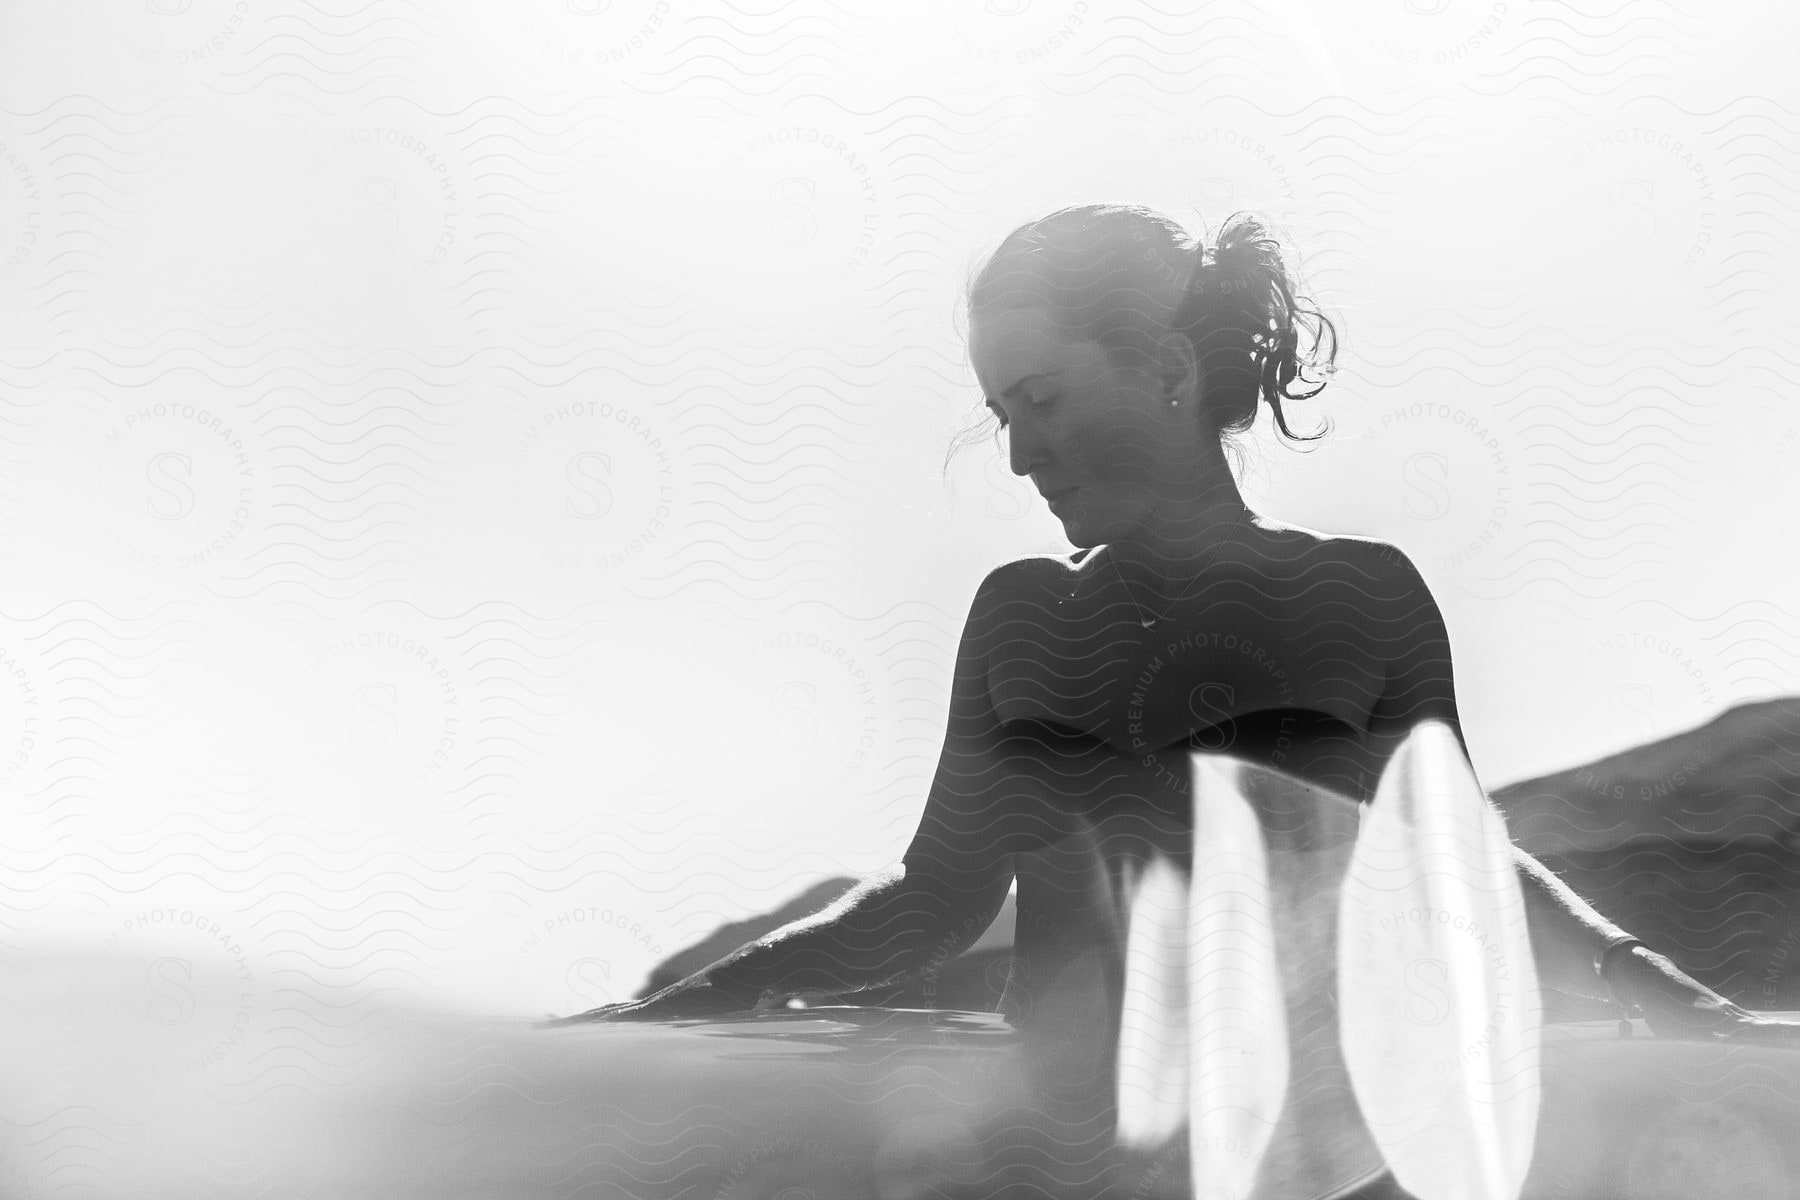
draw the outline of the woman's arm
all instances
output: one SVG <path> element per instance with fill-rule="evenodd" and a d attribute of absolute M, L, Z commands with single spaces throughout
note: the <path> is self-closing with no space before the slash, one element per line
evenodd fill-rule
<path fill-rule="evenodd" d="M 1525 901 L 1535 964 L 1541 985 L 1569 994 L 1604 1001 L 1612 1000 L 1608 987 L 1596 969 L 1596 955 L 1614 940 L 1631 936 L 1620 927 L 1606 919 L 1559 877 L 1521 847 L 1514 845 L 1512 851 Z"/>
<path fill-rule="evenodd" d="M 738 1008 L 754 1008 L 762 999 L 853 992 L 899 982 L 916 974 L 935 956 L 953 955 L 976 940 L 999 911 L 1012 879 L 1009 864 L 959 896 L 939 874 L 916 859 L 877 872 L 820 912 L 804 917 L 749 943 L 697 973 L 694 982 L 718 990 Z"/>
<path fill-rule="evenodd" d="M 1606 954 L 1604 976 L 1599 971 L 1600 955 L 1613 940 L 1631 935 L 1605 919 L 1537 860 L 1515 845 L 1514 852 L 1525 893 L 1531 938 L 1541 984 L 1567 993 L 1636 1007 L 1657 1035 L 1762 1040 L 1784 1045 L 1800 1044 L 1800 1025 L 1769 1019 L 1738 1006 L 1686 974 L 1671 959 L 1639 943 Z"/>
<path fill-rule="evenodd" d="M 1540 985 L 1568 994 L 1638 1007 L 1654 1031 L 1661 1035 L 1766 1036 L 1785 1042 L 1800 1036 L 1800 1027 L 1769 1021 L 1737 1006 L 1682 972 L 1670 959 L 1640 944 L 1606 953 L 1608 947 L 1631 934 L 1605 918 L 1531 854 L 1516 845 L 1511 847 L 1527 911 L 1527 923 Z M 1389 735 L 1426 719 L 1442 720 L 1454 730 L 1467 756 L 1456 703 L 1449 640 L 1439 609 L 1415 567 L 1395 548 L 1389 557 L 1400 564 L 1409 596 L 1399 606 L 1405 631 L 1395 628 L 1395 643 L 1407 648 L 1388 675 L 1388 686 L 1377 709 L 1377 722 Z"/>
<path fill-rule="evenodd" d="M 1013 855 L 1040 847 L 1053 829 L 1035 816 L 1032 793 L 1019 769 L 1025 748 L 1001 732 L 987 695 L 985 634 L 994 613 L 1016 588 L 1015 563 L 992 571 L 978 589 L 957 651 L 944 744 L 918 829 L 899 864 L 873 875 L 821 911 L 785 925 L 641 1001 L 610 1006 L 563 1020 L 654 1019 L 747 1010 L 774 998 L 865 990 L 905 979 L 972 946 L 998 914 L 1013 878 Z"/>
<path fill-rule="evenodd" d="M 1395 566 L 1395 583 L 1383 592 L 1389 598 L 1381 640 L 1400 649 L 1387 670 L 1385 686 L 1370 723 L 1370 733 L 1397 744 L 1415 724 L 1427 720 L 1443 721 L 1455 732 L 1466 759 L 1469 751 L 1461 727 L 1447 627 L 1433 596 L 1417 569 L 1399 549 L 1388 547 L 1383 556 Z M 1609 996 L 1594 967 L 1595 953 L 1624 931 L 1609 922 L 1532 855 L 1515 845 L 1512 850 L 1527 911 L 1528 927 L 1540 984 L 1569 994 L 1604 1000 Z"/>

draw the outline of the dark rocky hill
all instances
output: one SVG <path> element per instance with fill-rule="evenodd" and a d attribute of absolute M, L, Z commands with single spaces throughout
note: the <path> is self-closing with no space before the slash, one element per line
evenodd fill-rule
<path fill-rule="evenodd" d="M 1733 706 L 1699 727 L 1574 768 L 1495 789 L 1490 794 L 1505 815 L 1512 838 L 1535 856 L 1600 852 L 1640 843 L 1676 843 L 1689 848 L 1752 845 L 1800 850 L 1800 696 Z"/>
<path fill-rule="evenodd" d="M 1611 919 L 1668 955 L 1693 976 L 1750 1009 L 1800 1008 L 1800 696 L 1740 704 L 1693 729 L 1571 769 L 1493 790 L 1513 837 Z"/>

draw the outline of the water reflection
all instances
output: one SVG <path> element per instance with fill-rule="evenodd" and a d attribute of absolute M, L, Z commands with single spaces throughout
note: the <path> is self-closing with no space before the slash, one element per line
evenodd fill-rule
<path fill-rule="evenodd" d="M 714 1046 L 707 1056 L 720 1060 L 771 1061 L 819 1061 L 819 1055 L 836 1055 L 843 1063 L 861 1063 L 903 1050 L 910 1055 L 945 1056 L 963 1060 L 1015 1053 L 1020 1035 L 999 1013 L 951 1010 L 882 1008 L 842 1005 L 815 1005 L 804 1008 L 775 1009 L 749 1014 L 643 1023 L 594 1023 L 545 1031 L 549 1034 L 603 1030 L 614 1032 L 631 1029 L 682 1030 L 704 1039 L 720 1039 L 742 1043 L 733 1051 Z M 817 1047 L 813 1052 L 788 1049 L 797 1045 Z"/>
<path fill-rule="evenodd" d="M 257 965 L 270 984 L 239 1047 L 207 1064 L 183 1057 L 194 1043 L 212 1044 L 206 1022 L 236 1020 L 237 985 L 172 1008 L 154 987 L 157 959 L 100 950 L 12 951 L 0 978 L 0 1197 L 153 1200 L 566 1200 L 584 1196 L 679 1200 L 786 1200 L 1024 1195 L 1044 1200 L 1189 1196 L 1185 1140 L 1134 1174 L 1119 1174 L 1105 1127 L 1027 1086 L 1022 1036 L 995 1014 L 834 1008 L 665 1024 L 536 1028 L 532 1019 L 455 1013 L 312 985 Z M 1632 1195 L 1697 1197 L 1763 1195 L 1799 1174 L 1790 1131 L 1800 1125 L 1800 1075 L 1788 1050 L 1619 1035 L 1612 1020 L 1544 1029 L 1544 1090 L 1537 1151 L 1525 1197 L 1564 1200 Z"/>
<path fill-rule="evenodd" d="M 223 1014 L 237 994 L 204 995 L 205 979 L 190 979 L 184 1008 L 136 984 L 158 978 L 156 956 L 135 958 L 98 948 L 15 954 L 3 976 L 5 1022 L 0 1035 L 0 1195 L 255 1200 L 565 1199 L 582 1194 L 672 1200 L 771 1197 L 796 1186 L 818 1197 L 906 1196 L 977 1180 L 995 1120 L 1029 1104 L 1018 1067 L 1017 1034 L 998 1014 L 830 1007 L 713 1020 L 540 1029 L 529 1019 L 448 1012 L 315 985 L 268 988 L 266 1008 L 231 1055 L 203 1064 L 183 1056 L 215 1009 Z"/>
<path fill-rule="evenodd" d="M 1471 939 L 1511 920 L 1510 871 L 1447 742 L 1438 744 L 1382 822 L 1329 793 L 1272 773 L 1199 766 L 1196 845 L 1190 873 L 1152 863 L 1132 886 L 1120 1027 L 1015 1026 L 997 1013 L 830 1005 L 697 1020 L 542 1027 L 532 1018 L 474 1014 L 320 984 L 307 963 L 221 962 L 209 973 L 188 959 L 114 948 L 9 949 L 0 985 L 0 1197 L 168 1197 L 172 1200 L 567 1200 L 584 1195 L 660 1200 L 972 1200 L 1019 1194 L 1044 1200 L 1232 1195 L 1282 1200 L 1336 1196 L 1414 1152 L 1420 1178 L 1452 1195 L 1474 1167 L 1490 1194 L 1522 1194 L 1559 1200 L 1632 1195 L 1765 1195 L 1799 1175 L 1800 1079 L 1791 1050 L 1618 1036 L 1615 1023 L 1494 1029 L 1493 1012 L 1527 1014 L 1528 953 L 1517 941 Z M 1405 984 L 1434 966 L 1479 985 L 1474 1006 L 1422 1008 Z M 1113 1042 L 1119 1060 L 1091 1076 L 1046 1078 L 1066 1034 L 1078 1048 Z M 1543 1036 L 1541 1107 L 1534 1059 L 1527 1106 L 1506 1086 Z M 1416 786 L 1425 776 L 1460 790 L 1471 814 Z M 1463 918 L 1428 923 L 1394 915 L 1446 911 L 1454 902 Z M 1102 1072 L 1117 1068 L 1117 1111 L 1092 1101 L 1113 1093 Z M 1434 1148 L 1457 1137 L 1455 1161 Z"/>

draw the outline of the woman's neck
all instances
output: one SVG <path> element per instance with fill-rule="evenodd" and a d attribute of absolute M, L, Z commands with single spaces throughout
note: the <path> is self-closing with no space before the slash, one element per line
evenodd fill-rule
<path fill-rule="evenodd" d="M 1179 478 L 1164 477 L 1144 520 L 1134 529 L 1106 544 L 1106 555 L 1134 588 L 1165 603 L 1182 593 L 1190 583 L 1242 542 L 1243 538 L 1260 530 L 1259 517 L 1247 507 L 1225 456 L 1223 440 L 1215 434 L 1204 438 L 1185 459 Z"/>
<path fill-rule="evenodd" d="M 1186 458 L 1180 479 L 1164 478 L 1158 490 L 1163 491 L 1138 529 L 1126 539 L 1135 544 L 1135 555 L 1146 564 L 1156 564 L 1167 576 L 1191 575 L 1204 568 L 1222 536 L 1250 525 L 1257 517 L 1248 508 L 1225 456 L 1223 441 L 1214 434 L 1200 438 L 1200 448 Z"/>
<path fill-rule="evenodd" d="M 1105 546 L 1105 553 L 1135 592 L 1164 606 L 1181 595 L 1193 581 L 1219 562 L 1235 556 L 1245 545 L 1247 538 L 1261 529 L 1259 516 L 1247 508 L 1233 488 L 1232 496 L 1218 498 L 1208 505 L 1186 505 L 1158 511 L 1159 520 Z"/>

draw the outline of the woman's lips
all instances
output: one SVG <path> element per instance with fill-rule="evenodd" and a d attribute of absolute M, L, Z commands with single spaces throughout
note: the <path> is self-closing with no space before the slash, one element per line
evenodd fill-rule
<path fill-rule="evenodd" d="M 1071 488 L 1053 495 L 1047 498 L 1048 505 L 1054 514 L 1059 507 L 1066 506 L 1079 489 Z"/>

